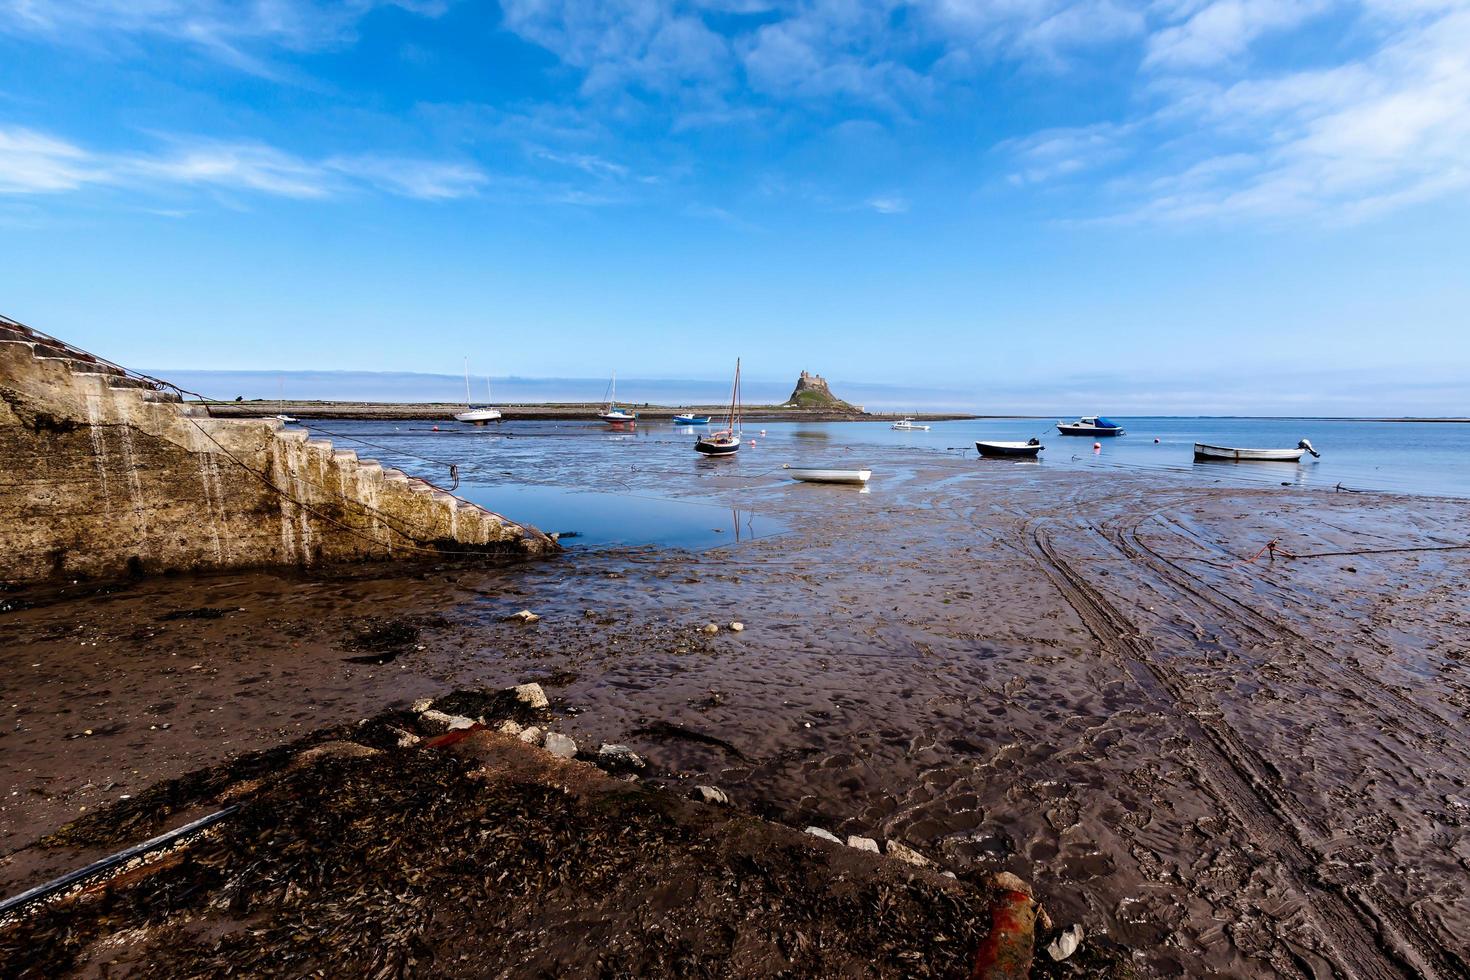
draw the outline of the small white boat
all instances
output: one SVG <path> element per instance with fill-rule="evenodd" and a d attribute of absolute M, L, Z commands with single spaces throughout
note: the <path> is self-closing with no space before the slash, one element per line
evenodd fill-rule
<path fill-rule="evenodd" d="M 637 419 L 637 414 L 620 407 L 616 404 L 616 373 L 613 372 L 607 395 L 607 401 L 603 409 L 596 414 L 600 421 L 612 424 L 635 423 Z"/>
<path fill-rule="evenodd" d="M 930 425 L 917 424 L 910 418 L 905 418 L 892 424 L 891 428 L 895 430 L 908 431 L 929 431 Z"/>
<path fill-rule="evenodd" d="M 1072 423 L 1058 422 L 1056 426 L 1060 434 L 1071 436 L 1087 436 L 1100 437 L 1119 436 L 1125 434 L 1125 429 L 1120 425 L 1106 418 L 1100 417 L 1083 417 Z"/>
<path fill-rule="evenodd" d="M 275 419 L 287 424 L 295 424 L 299 422 L 297 418 L 284 414 L 278 414 L 273 416 Z"/>
<path fill-rule="evenodd" d="M 783 464 L 783 468 L 792 479 L 805 482 L 859 485 L 866 484 L 871 476 L 871 469 L 846 469 L 793 467 L 789 464 Z"/>
<path fill-rule="evenodd" d="M 499 410 L 487 406 L 475 407 L 470 404 L 470 392 L 468 368 L 468 362 L 466 357 L 465 367 L 466 410 L 454 415 L 455 420 L 463 423 L 477 425 L 484 425 L 502 418 L 502 414 Z M 490 392 L 490 380 L 487 375 L 487 399 Z"/>
<path fill-rule="evenodd" d="M 1035 458 L 1044 447 L 1037 439 L 1033 438 L 1027 442 L 1005 441 L 976 441 L 975 446 L 981 456 L 988 457 Z"/>
<path fill-rule="evenodd" d="M 1303 455 L 1309 453 L 1314 457 L 1321 457 L 1309 441 L 1303 438 L 1295 449 L 1267 449 L 1222 447 L 1198 443 L 1194 444 L 1194 460 L 1201 461 L 1262 462 L 1299 462 Z"/>

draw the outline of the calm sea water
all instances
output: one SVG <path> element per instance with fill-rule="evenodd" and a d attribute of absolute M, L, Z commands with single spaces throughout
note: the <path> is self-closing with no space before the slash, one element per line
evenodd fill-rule
<path fill-rule="evenodd" d="M 780 532 L 781 526 L 746 510 L 736 510 L 716 501 L 732 481 L 753 485 L 778 480 L 781 463 L 872 468 L 878 493 L 884 480 L 912 468 L 912 453 L 930 454 L 955 468 L 1074 468 L 1106 474 L 1122 470 L 1155 471 L 1162 477 L 1205 485 L 1271 485 L 1470 497 L 1470 424 L 1201 418 L 1114 418 L 1128 429 L 1125 436 L 1098 440 L 1058 435 L 1053 420 L 1005 419 L 934 423 L 929 431 L 899 432 L 880 422 L 754 424 L 745 431 L 750 447 L 730 459 L 708 460 L 692 452 L 692 430 L 665 423 L 644 423 L 629 431 L 616 431 L 597 421 L 515 421 L 480 429 L 453 423 L 410 422 L 312 421 L 307 424 L 339 445 L 447 486 L 447 464 L 459 464 L 461 483 L 457 492 L 481 505 L 551 531 L 576 531 L 570 545 L 655 545 L 702 548 Z M 1323 456 L 1300 463 L 1194 463 L 1193 442 L 1249 448 L 1293 448 L 1301 438 L 1309 438 Z M 1038 463 L 980 459 L 973 446 L 975 439 L 1023 440 L 1037 435 L 1046 447 Z"/>

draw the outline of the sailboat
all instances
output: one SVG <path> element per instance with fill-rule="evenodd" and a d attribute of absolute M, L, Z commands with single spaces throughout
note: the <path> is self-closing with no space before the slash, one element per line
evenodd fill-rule
<path fill-rule="evenodd" d="M 742 407 L 740 400 L 740 360 L 737 358 L 730 406 L 727 417 L 725 428 L 698 438 L 694 445 L 696 451 L 707 456 L 723 456 L 732 455 L 739 450 L 741 443 Z"/>
<path fill-rule="evenodd" d="M 466 411 L 455 414 L 454 418 L 459 422 L 483 426 L 489 422 L 498 420 L 502 418 L 502 412 L 489 406 L 473 407 L 470 401 L 470 391 L 468 367 L 468 361 L 466 356 L 465 366 Z M 490 393 L 490 380 L 487 375 L 487 400 Z"/>
<path fill-rule="evenodd" d="M 598 418 L 605 422 L 615 424 L 635 422 L 637 418 L 636 414 L 628 410 L 619 407 L 616 403 L 616 373 L 613 371 L 608 393 L 608 400 L 603 410 L 598 412 Z"/>

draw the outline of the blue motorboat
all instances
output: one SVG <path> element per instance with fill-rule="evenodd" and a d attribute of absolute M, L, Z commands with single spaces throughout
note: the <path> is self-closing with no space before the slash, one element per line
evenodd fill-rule
<path fill-rule="evenodd" d="M 710 417 L 690 414 L 679 414 L 672 417 L 672 422 L 677 425 L 706 425 L 710 423 Z"/>

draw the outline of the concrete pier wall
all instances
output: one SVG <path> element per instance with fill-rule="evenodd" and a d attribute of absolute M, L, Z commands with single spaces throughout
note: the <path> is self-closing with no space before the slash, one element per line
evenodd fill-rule
<path fill-rule="evenodd" d="M 454 554 L 529 556 L 553 552 L 557 545 L 537 530 L 521 526 L 408 476 L 271 419 L 218 419 L 113 367 L 8 320 L 0 319 L 0 581 L 15 584 L 79 577 L 109 577 L 174 570 L 283 565 Z"/>

